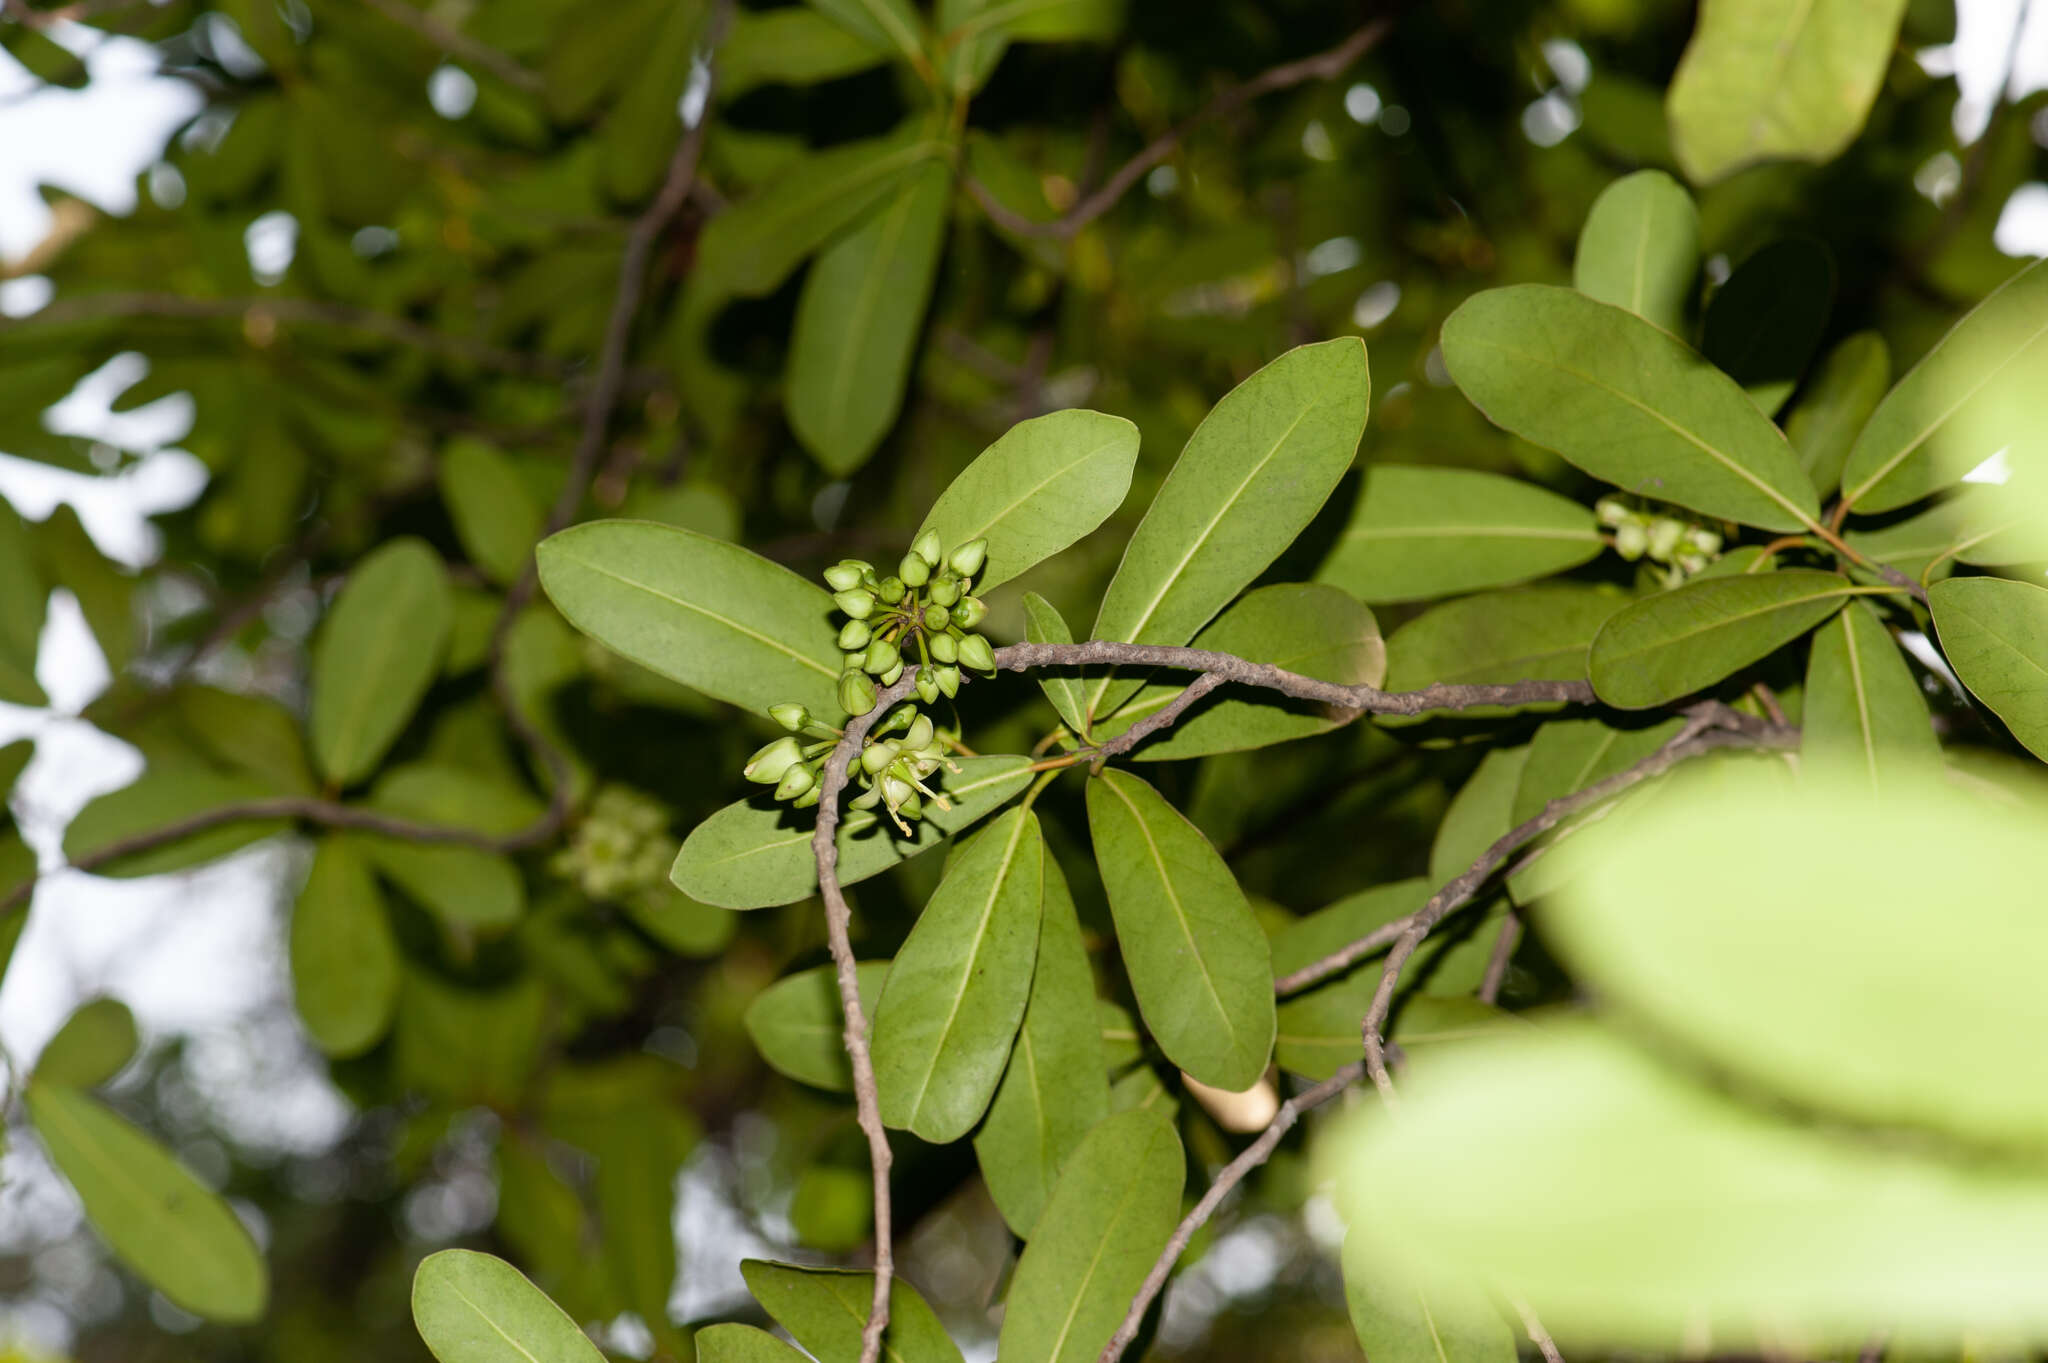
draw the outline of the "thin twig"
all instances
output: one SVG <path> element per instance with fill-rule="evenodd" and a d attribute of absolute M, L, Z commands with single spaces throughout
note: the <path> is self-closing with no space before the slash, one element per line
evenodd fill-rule
<path fill-rule="evenodd" d="M 1299 1117 L 1355 1083 L 1363 1074 L 1363 1064 L 1354 1061 L 1317 1085 L 1284 1102 L 1263 1133 L 1224 1168 L 1192 1210 L 1182 1219 L 1133 1299 L 1126 1316 L 1100 1355 L 1097 1363 L 1115 1363 L 1136 1336 L 1146 1312 L 1163 1287 L 1177 1261 L 1196 1232 L 1209 1220 L 1227 1195 L 1255 1169 L 1264 1164 Z"/>
<path fill-rule="evenodd" d="M 821 770 L 816 822 L 812 846 L 845 1024 L 843 1042 L 852 1067 L 858 1122 L 868 1141 L 872 1168 L 875 1247 L 874 1291 L 870 1315 L 864 1328 L 861 1363 L 877 1363 L 888 1321 L 890 1284 L 893 1271 L 892 1224 L 889 1179 L 892 1156 L 879 1111 L 879 1095 L 868 1044 L 868 1025 L 858 992 L 857 968 L 850 939 L 850 910 L 837 877 L 839 798 L 846 786 L 851 762 L 873 725 L 895 704 L 913 692 L 918 668 L 908 665 L 896 683 L 881 690 L 869 712 L 850 719 Z"/>
<path fill-rule="evenodd" d="M 362 0 L 370 7 L 388 19 L 419 34 L 450 57 L 484 69 L 512 86 L 531 93 L 538 93 L 545 87 L 542 78 L 505 53 L 447 26 L 405 0 Z"/>
<path fill-rule="evenodd" d="M 1226 679 L 1221 673 L 1212 671 L 1200 675 L 1163 708 L 1135 724 L 1124 733 L 1103 743 L 1095 749 L 1094 770 L 1099 771 L 1107 760 L 1130 750 L 1154 733 L 1171 725 L 1199 700 L 1224 684 Z"/>
<path fill-rule="evenodd" d="M 1528 1305 L 1519 1299 L 1511 1299 L 1511 1303 L 1519 1316 L 1530 1339 L 1537 1347 L 1546 1363 L 1565 1363 L 1554 1340 Z"/>
<path fill-rule="evenodd" d="M 1495 1004 L 1504 985 L 1513 956 L 1523 934 L 1523 927 L 1519 914 L 1511 908 L 1505 916 L 1497 935 L 1477 996 L 1480 1001 L 1490 1005 Z"/>
<path fill-rule="evenodd" d="M 1065 241 L 1114 206 L 1146 174 L 1165 160 L 1194 129 L 1237 109 L 1258 96 L 1310 81 L 1333 79 L 1345 71 L 1381 41 L 1391 29 L 1391 20 L 1383 16 L 1364 25 L 1335 47 L 1309 57 L 1278 65 L 1220 93 L 1194 114 L 1152 142 L 1059 218 L 1043 222 L 1017 213 L 1006 206 L 981 182 L 970 175 L 963 181 L 969 193 L 992 221 L 1017 235 Z"/>

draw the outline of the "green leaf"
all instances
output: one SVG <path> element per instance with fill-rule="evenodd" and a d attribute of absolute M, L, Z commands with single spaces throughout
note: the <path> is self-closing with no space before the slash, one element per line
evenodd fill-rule
<path fill-rule="evenodd" d="M 1418 910 L 1432 894 L 1436 882 L 1419 877 L 1362 890 L 1281 927 L 1271 938 L 1272 967 L 1277 977 L 1292 973 L 1323 958 L 1389 922 Z"/>
<path fill-rule="evenodd" d="M 1530 743 L 1507 821 L 1498 829 L 1501 834 L 1537 816 L 1550 801 L 1579 792 L 1623 771 L 1653 754 L 1676 734 L 1685 722 L 1679 718 L 1648 726 L 1618 728 L 1597 719 L 1559 719 L 1542 725 Z"/>
<path fill-rule="evenodd" d="M 862 1333 L 872 1310 L 874 1274 L 864 1271 L 805 1267 L 752 1259 L 742 1261 L 741 1270 L 748 1287 L 762 1307 L 821 1363 L 856 1363 L 861 1353 Z M 961 1353 L 921 1295 L 899 1275 L 891 1279 L 888 1324 L 882 1342 L 885 1363 L 960 1363 Z"/>
<path fill-rule="evenodd" d="M 61 504 L 31 532 L 41 570 L 38 581 L 62 585 L 75 596 L 92 634 L 112 672 L 120 675 L 133 655 L 139 631 L 135 599 L 136 579 L 102 555 L 72 505 Z"/>
<path fill-rule="evenodd" d="M 43 1083 L 77 1089 L 92 1088 L 108 1080 L 126 1066 L 137 1050 L 139 1039 L 133 1015 L 125 1004 L 114 998 L 100 996 L 76 1008 L 46 1045 L 35 1063 L 34 1078 Z"/>
<path fill-rule="evenodd" d="M 2003 1165 L 1974 1167 L 1918 1152 L 1911 1142 L 1881 1142 L 1790 1123 L 1683 1079 L 1590 1023 L 1561 1023 L 1441 1054 L 1407 1083 L 1399 1116 L 1368 1107 L 1329 1132 L 1321 1149 L 1348 1226 L 1347 1273 L 1427 1286 L 1478 1279 L 1526 1304 L 1561 1340 L 1598 1340 L 1604 1350 L 1738 1354 L 1796 1337 L 1809 1356 L 1859 1350 L 1882 1321 L 1895 1347 L 1953 1350 L 1959 1337 L 2039 1338 L 2048 1325 L 2039 1296 L 2021 1286 L 2048 1271 L 2040 1228 L 2048 1214 L 2048 1179 Z M 1944 1022 L 1929 1042 L 1954 1056 L 1953 1033 Z M 1889 991 L 1871 991 L 1864 1006 L 1881 1009 Z M 1836 940 L 1824 976 L 1844 959 Z M 1715 886 L 1715 917 L 1729 898 Z"/>
<path fill-rule="evenodd" d="M 809 814 L 793 814 L 786 806 L 759 798 L 731 803 L 696 827 L 683 843 L 670 876 L 676 887 L 693 898 L 727 909 L 754 909 L 796 902 L 816 893 L 817 885 L 811 842 L 815 822 Z M 847 810 L 840 824 L 838 878 L 846 886 L 875 875 L 933 847 L 1013 799 L 1031 782 L 1030 759 L 1020 755 L 960 759 L 960 774 L 947 776 L 942 787 L 954 806 L 948 811 L 928 805 L 912 839 L 895 837 L 886 820 L 871 810 Z"/>
<path fill-rule="evenodd" d="M 1516 825 L 1511 815 L 1533 745 L 1510 748 L 1496 747 L 1489 750 L 1446 810 L 1431 848 L 1428 877 L 1438 887 L 1466 871 L 1491 845 Z"/>
<path fill-rule="evenodd" d="M 1040 669 L 1038 681 L 1041 690 L 1071 734 L 1080 734 L 1086 729 L 1082 681 L 1078 669 Z M 1027 592 L 1024 597 L 1027 639 L 1034 643 L 1068 644 L 1073 642 L 1071 631 L 1056 609 L 1037 593 Z"/>
<path fill-rule="evenodd" d="M 1816 633 L 1809 660 L 1801 719 L 1803 752 L 1811 759 L 1844 763 L 1878 787 L 1929 780 L 1939 766 L 1940 749 L 1920 687 L 1878 614 L 1867 601 L 1853 603 Z"/>
<path fill-rule="evenodd" d="M 700 237 L 691 279 L 702 287 L 745 297 L 771 294 L 804 259 L 896 189 L 918 167 L 945 154 L 945 144 L 913 126 L 897 134 L 852 143 L 804 156 L 763 190 L 713 216 Z"/>
<path fill-rule="evenodd" d="M 979 537 L 988 539 L 985 565 L 975 579 L 978 594 L 1011 579 L 1076 542 L 1102 524 L 1125 499 L 1139 448 L 1139 429 L 1128 420 L 1081 408 L 1051 413 L 1015 424 L 962 471 L 934 503 L 919 530 L 936 532 L 947 551 Z"/>
<path fill-rule="evenodd" d="M 1114 918 L 1120 948 L 1141 1013 L 1163 1052 L 1190 1076 L 1218 1088 L 1240 1092 L 1259 1080 L 1270 1057 L 1276 1025 L 1269 948 L 1231 871 L 1200 831 L 1142 779 L 1112 768 L 1087 784 L 1087 810 L 1096 859 Z"/>
<path fill-rule="evenodd" d="M 1416 601 L 1511 585 L 1566 570 L 1600 555 L 1604 545 L 1591 511 L 1577 503 L 1520 480 L 1473 470 L 1388 465 L 1370 468 L 1351 520 L 1316 574 L 1316 581 L 1334 584 L 1369 604 Z"/>
<path fill-rule="evenodd" d="M 201 813 L 272 797 L 277 793 L 268 783 L 248 776 L 226 774 L 189 760 L 153 762 L 135 782 L 93 799 L 81 809 L 64 831 L 64 853 L 74 864 L 134 837 L 151 834 Z M 286 829 L 286 820 L 272 818 L 230 822 L 96 867 L 94 874 L 121 877 L 161 874 L 203 864 Z"/>
<path fill-rule="evenodd" d="M 2039 513 L 2038 505 L 2026 491 L 2007 484 L 1971 483 L 1960 488 L 1917 515 L 1873 531 L 1850 531 L 1845 538 L 1851 548 L 1921 579 L 1944 572 L 1953 561 L 1990 566 L 2036 563 L 2048 558 L 2048 527 Z"/>
<path fill-rule="evenodd" d="M 1387 690 L 1415 690 L 1437 683 L 1502 683 L 1529 680 L 1565 680 L 1586 678 L 1588 647 L 1603 623 L 1626 604 L 1626 597 L 1598 588 L 1570 585 L 1550 585 L 1473 596 L 1435 607 L 1399 628 L 1388 640 Z"/>
<path fill-rule="evenodd" d="M 769 84 L 809 85 L 864 71 L 889 59 L 890 49 L 857 36 L 813 10 L 796 7 L 764 11 L 737 6 L 731 14 L 728 31 L 718 49 L 717 95 L 726 102 L 758 86 Z"/>
<path fill-rule="evenodd" d="M 923 64 L 926 39 L 923 22 L 907 0 L 807 0 L 811 6 L 853 35 L 874 46 L 891 49 L 915 65 Z"/>
<path fill-rule="evenodd" d="M 371 773 L 410 720 L 438 670 L 452 615 L 448 585 L 440 559 L 427 544 L 410 536 L 390 540 L 359 561 L 333 603 L 312 650 L 310 737 L 314 757 L 321 774 L 335 787 L 355 784 Z"/>
<path fill-rule="evenodd" d="M 1356 337 L 1298 347 L 1265 366 L 1219 401 L 1194 432 L 1134 534 L 1101 603 L 1093 639 L 1182 645 L 1272 562 L 1310 522 L 1351 463 L 1366 423 L 1371 388 L 1364 345 Z M 1141 684 L 1106 674 L 1087 685 L 1089 719 L 1108 715 Z"/>
<path fill-rule="evenodd" d="M 822 249 L 803 285 L 792 333 L 786 403 L 791 429 L 828 472 L 842 476 L 863 465 L 896 421 L 939 262 L 951 189 L 951 168 L 937 161 L 916 166 L 876 207 Z"/>
<path fill-rule="evenodd" d="M 785 977 L 761 992 L 747 1007 L 743 1022 L 758 1051 L 771 1067 L 800 1082 L 835 1092 L 852 1091 L 851 1069 L 843 1048 L 844 1019 L 837 991 L 835 967 L 828 963 Z M 863 1007 L 871 1016 L 890 966 L 888 960 L 859 963 L 856 973 Z"/>
<path fill-rule="evenodd" d="M 269 697 L 232 692 L 209 686 L 186 684 L 169 694 L 172 709 L 198 746 L 223 767 L 263 780 L 280 793 L 312 794 L 316 786 L 305 754 L 300 722 L 290 709 Z"/>
<path fill-rule="evenodd" d="M 516 1269 L 499 1258 L 472 1251 L 451 1248 L 426 1256 L 415 1272 L 412 1294 L 412 1315 L 420 1335 L 440 1363 L 602 1363 L 603 1356 L 568 1315 Z"/>
<path fill-rule="evenodd" d="M 208 1320 L 245 1324 L 262 1316 L 269 1291 L 265 1261 L 235 1213 L 163 1147 L 85 1093 L 37 1079 L 24 1091 L 29 1115 L 52 1163 L 75 1190 L 89 1219 L 122 1261 L 178 1306 Z"/>
<path fill-rule="evenodd" d="M 1877 513 L 1906 505 L 1956 482 L 2005 445 L 2029 439 L 2038 426 L 2039 374 L 2048 354 L 2048 260 L 2021 269 L 1962 318 L 1885 396 L 1856 438 L 1842 475 L 1843 498 L 1859 513 Z"/>
<path fill-rule="evenodd" d="M 1810 527 L 1818 514 L 1816 496 L 1783 435 L 1734 383 L 1679 340 L 1629 312 L 1552 285 L 1520 285 L 1478 293 L 1443 324 L 1443 358 L 1460 389 L 1493 423 L 1559 454 L 1588 473 L 1621 488 L 1719 517 L 1780 532 Z"/>
<path fill-rule="evenodd" d="M 1842 152 L 1861 130 L 1890 62 L 1906 0 L 1820 0 L 1789 6 L 1770 0 L 1712 0 L 1700 8 L 1698 25 L 1673 77 L 1666 100 L 1674 149 L 1689 179 L 1707 184 L 1755 162 L 1785 159 L 1824 163 Z"/>
<path fill-rule="evenodd" d="M 490 581 L 506 587 L 520 579 L 544 527 L 545 512 L 516 468 L 502 452 L 478 440 L 464 437 L 451 440 L 442 452 L 438 468 L 439 488 L 465 553 Z"/>
<path fill-rule="evenodd" d="M 1640 709 L 1666 704 L 1716 683 L 1801 636 L 1838 612 L 1852 597 L 1869 592 L 1837 574 L 1807 568 L 1700 579 L 1641 600 L 1620 611 L 1602 627 L 1590 650 L 1590 677 L 1601 700 L 1622 709 Z"/>
<path fill-rule="evenodd" d="M 1250 591 L 1195 637 L 1192 645 L 1278 666 L 1310 677 L 1348 685 L 1378 685 L 1385 675 L 1385 648 L 1372 612 L 1339 588 L 1318 584 L 1276 584 Z M 1200 702 L 1157 739 L 1148 740 L 1133 752 L 1136 761 L 1175 760 L 1266 746 L 1328 731 L 1353 719 L 1351 712 L 1265 693 L 1242 690 Z M 1149 683 L 1111 718 L 1096 725 L 1094 736 L 1098 741 L 1113 738 L 1172 703 L 1186 688 L 1179 682 Z"/>
<path fill-rule="evenodd" d="M 538 550 L 541 584 L 569 622 L 620 655 L 711 696 L 757 712 L 793 700 L 821 716 L 838 716 L 836 685 L 841 663 L 830 618 L 833 608 L 829 595 L 819 586 L 736 545 L 679 528 L 650 522 L 605 521 L 574 526 L 546 539 Z"/>
<path fill-rule="evenodd" d="M 1380 1271 L 1378 1262 L 1349 1251 L 1343 1255 L 1345 1298 L 1354 1330 L 1371 1363 L 1514 1363 L 1517 1357 L 1515 1341 L 1505 1322 L 1477 1288 L 1439 1285 L 1427 1291 Z"/>
<path fill-rule="evenodd" d="M 697 1333 L 694 1340 L 699 1363 L 809 1363 L 808 1357 L 772 1334 L 751 1326 L 736 1324 L 723 1324 L 707 1328 Z"/>
<path fill-rule="evenodd" d="M 1832 349 L 1786 419 L 1785 430 L 1818 494 L 1825 498 L 1837 489 L 1853 443 L 1890 386 L 1890 353 L 1881 335 L 1871 330 L 1850 335 Z"/>
<path fill-rule="evenodd" d="M 2048 761 L 2048 590 L 2033 584 L 1994 578 L 1970 578 L 1945 580 L 1929 590 L 1932 613 L 1944 654 L 1963 684 L 2007 725 L 2015 736 L 2034 755 Z"/>
<path fill-rule="evenodd" d="M 359 846 L 378 871 L 449 927 L 470 930 L 503 930 L 524 916 L 527 898 L 517 866 L 505 855 L 466 846 L 422 843 L 400 838 L 368 833 L 356 835 Z"/>
<path fill-rule="evenodd" d="M 1044 853 L 1043 902 L 1039 939 L 1028 1004 L 1002 1080 L 974 1142 L 985 1185 L 1008 1225 L 1019 1237 L 1028 1239 L 1054 1188 L 1062 1166 L 1090 1129 L 1109 1114 L 1109 1089 L 1090 964 L 1072 898 L 1059 866 L 1049 849 Z"/>
<path fill-rule="evenodd" d="M 938 1145 L 960 1139 L 979 1121 L 997 1087 L 1028 1000 L 1040 926 L 1044 849 L 1037 818 L 1028 808 L 1009 811 L 974 837 L 947 872 L 896 957 L 874 1017 L 872 1046 L 883 1121 Z"/>
<path fill-rule="evenodd" d="M 35 707 L 47 705 L 47 698 L 35 678 L 35 666 L 49 590 L 38 564 L 28 532 L 14 507 L 0 496 L 0 702 Z"/>
<path fill-rule="evenodd" d="M 1750 255 L 1713 295 L 1704 318 L 1701 349 L 1707 358 L 1740 384 L 1763 413 L 1773 416 L 1791 394 L 1825 330 L 1835 291 L 1835 268 L 1832 254 L 1817 239 L 1794 237 L 1771 242 Z"/>
<path fill-rule="evenodd" d="M 433 825 L 467 829 L 481 834 L 503 837 L 528 829 L 544 815 L 546 809 L 528 790 L 508 779 L 471 768 L 433 760 L 394 766 L 381 775 L 372 790 L 368 802 L 377 809 Z"/>
<path fill-rule="evenodd" d="M 1642 170 L 1613 181 L 1596 199 L 1581 230 L 1574 261 L 1574 287 L 1588 297 L 1626 309 L 1674 335 L 1682 333 L 1700 264 L 1700 227 L 1698 211 L 1690 194 L 1670 176 L 1657 170 Z"/>
<path fill-rule="evenodd" d="M 31 739 L 24 738 L 0 745 L 0 827 L 4 827 L 12 820 L 7 810 L 7 802 L 20 778 L 34 757 L 36 743 Z"/>
<path fill-rule="evenodd" d="M 292 916 L 289 953 L 296 1006 L 310 1036 L 325 1053 L 339 1057 L 358 1055 L 376 1044 L 388 1029 L 396 1006 L 400 981 L 398 948 L 380 891 L 357 845 L 332 834 L 321 841 Z"/>
<path fill-rule="evenodd" d="M 998 1346 L 1002 1358 L 1050 1363 L 1084 1363 L 1097 1358 L 1127 1311 L 1133 1296 L 1171 1235 L 1180 1212 L 1185 1156 L 1170 1118 L 1148 1108 L 1137 1108 L 1109 1117 L 1095 1127 L 1073 1153 L 1018 1263 L 1008 1294 Z"/>

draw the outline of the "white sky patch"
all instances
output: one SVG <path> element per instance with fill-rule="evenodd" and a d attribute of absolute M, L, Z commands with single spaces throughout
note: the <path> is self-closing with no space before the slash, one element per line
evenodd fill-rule
<path fill-rule="evenodd" d="M 281 281 L 295 256 L 299 225 L 292 213 L 274 209 L 255 218 L 244 231 L 244 242 L 252 273 L 258 283 L 269 287 Z"/>
<path fill-rule="evenodd" d="M 2048 184 L 2032 182 L 2019 186 L 2004 205 L 1993 233 L 1994 244 L 2003 253 L 2014 256 L 2048 256 Z"/>
<path fill-rule="evenodd" d="M 428 99 L 435 112 L 445 119 L 457 120 L 466 116 L 474 106 L 478 95 L 477 83 L 467 72 L 456 66 L 443 64 L 430 75 L 427 84 Z"/>

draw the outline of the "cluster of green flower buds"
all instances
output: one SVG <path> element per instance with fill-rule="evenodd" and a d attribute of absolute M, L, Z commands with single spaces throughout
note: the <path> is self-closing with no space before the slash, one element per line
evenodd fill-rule
<path fill-rule="evenodd" d="M 653 798 L 623 786 L 609 784 L 598 791 L 587 814 L 577 826 L 569 842 L 550 860 L 550 869 L 564 879 L 574 881 L 592 899 L 616 900 L 665 882 L 678 846 L 670 832 L 669 810 Z"/>
<path fill-rule="evenodd" d="M 985 637 L 973 632 L 986 615 L 986 605 L 970 592 L 986 558 L 987 540 L 974 539 L 945 554 L 935 532 L 927 531 L 913 544 L 893 575 L 879 576 L 871 564 L 849 558 L 827 569 L 824 575 L 840 611 L 847 617 L 837 640 L 846 662 L 839 684 L 839 703 L 852 716 L 872 710 L 879 687 L 893 685 L 900 677 L 913 648 L 919 669 L 915 689 L 926 704 L 957 694 L 962 667 L 990 675 L 995 671 L 993 648 Z"/>
<path fill-rule="evenodd" d="M 931 719 L 906 700 L 874 725 L 848 775 L 862 792 L 849 802 L 852 808 L 883 807 L 898 828 L 909 834 L 908 820 L 921 816 L 927 803 L 942 810 L 950 808 L 948 799 L 925 782 L 942 766 L 957 772 Z M 816 805 L 821 797 L 822 765 L 841 736 L 840 731 L 817 722 L 802 705 L 784 704 L 772 708 L 770 713 L 791 732 L 756 751 L 743 771 L 748 780 L 774 786 L 776 798 L 800 809 Z"/>
<path fill-rule="evenodd" d="M 1621 497 L 1612 495 L 1602 498 L 1594 507 L 1599 521 L 1613 530 L 1615 551 L 1630 562 L 1646 557 L 1673 570 L 1672 576 L 1680 579 L 1703 570 L 1721 551 L 1724 538 L 1713 529 L 1653 509 L 1633 506 Z"/>

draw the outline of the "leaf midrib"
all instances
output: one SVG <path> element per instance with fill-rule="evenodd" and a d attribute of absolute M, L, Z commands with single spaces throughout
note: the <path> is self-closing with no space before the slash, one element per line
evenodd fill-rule
<path fill-rule="evenodd" d="M 726 616 L 660 590 L 645 582 L 625 576 L 586 558 L 577 557 L 564 550 L 562 557 L 592 572 L 638 590 L 658 600 L 681 607 L 731 629 L 823 675 L 836 681 L 838 673 L 790 646 L 750 628 Z"/>
<path fill-rule="evenodd" d="M 861 279 L 849 317 L 846 339 L 856 341 L 843 347 L 827 388 L 826 413 L 833 430 L 839 430 L 848 423 L 846 408 L 851 398 L 853 376 L 870 350 L 857 339 L 864 338 L 874 329 L 868 315 L 878 310 L 888 279 L 882 264 L 896 251 L 909 227 L 912 212 L 918 205 L 919 186 L 913 179 L 884 210 L 875 252 Z"/>
<path fill-rule="evenodd" d="M 1528 527 L 1499 524 L 1438 524 L 1400 527 L 1360 526 L 1349 530 L 1344 538 L 1348 540 L 1410 539 L 1459 536 L 1473 538 L 1581 540 L 1598 542 L 1602 538 L 1597 530 Z"/>
<path fill-rule="evenodd" d="M 448 1290 L 466 1305 L 505 1342 L 531 1363 L 542 1363 L 539 1358 L 509 1334 L 476 1302 L 451 1281 L 446 1284 Z"/>
<path fill-rule="evenodd" d="M 1818 590 L 1808 595 L 1785 599 L 1760 607 L 1720 617 L 1706 624 L 1672 634 L 1662 635 L 1656 642 L 1613 654 L 1616 660 L 1638 658 L 1674 646 L 1683 641 L 1757 617 L 1814 603 L 1837 595 L 1845 597 L 1891 590 L 1864 588 L 1846 584 L 1841 587 Z"/>
<path fill-rule="evenodd" d="M 1115 447 L 1117 440 L 1110 440 L 1089 450 L 1086 454 L 1060 467 L 989 517 L 979 527 L 964 533 L 963 543 L 985 536 L 992 528 L 1033 497 L 1055 482 Z M 986 586 L 986 574 L 982 580 Z"/>

